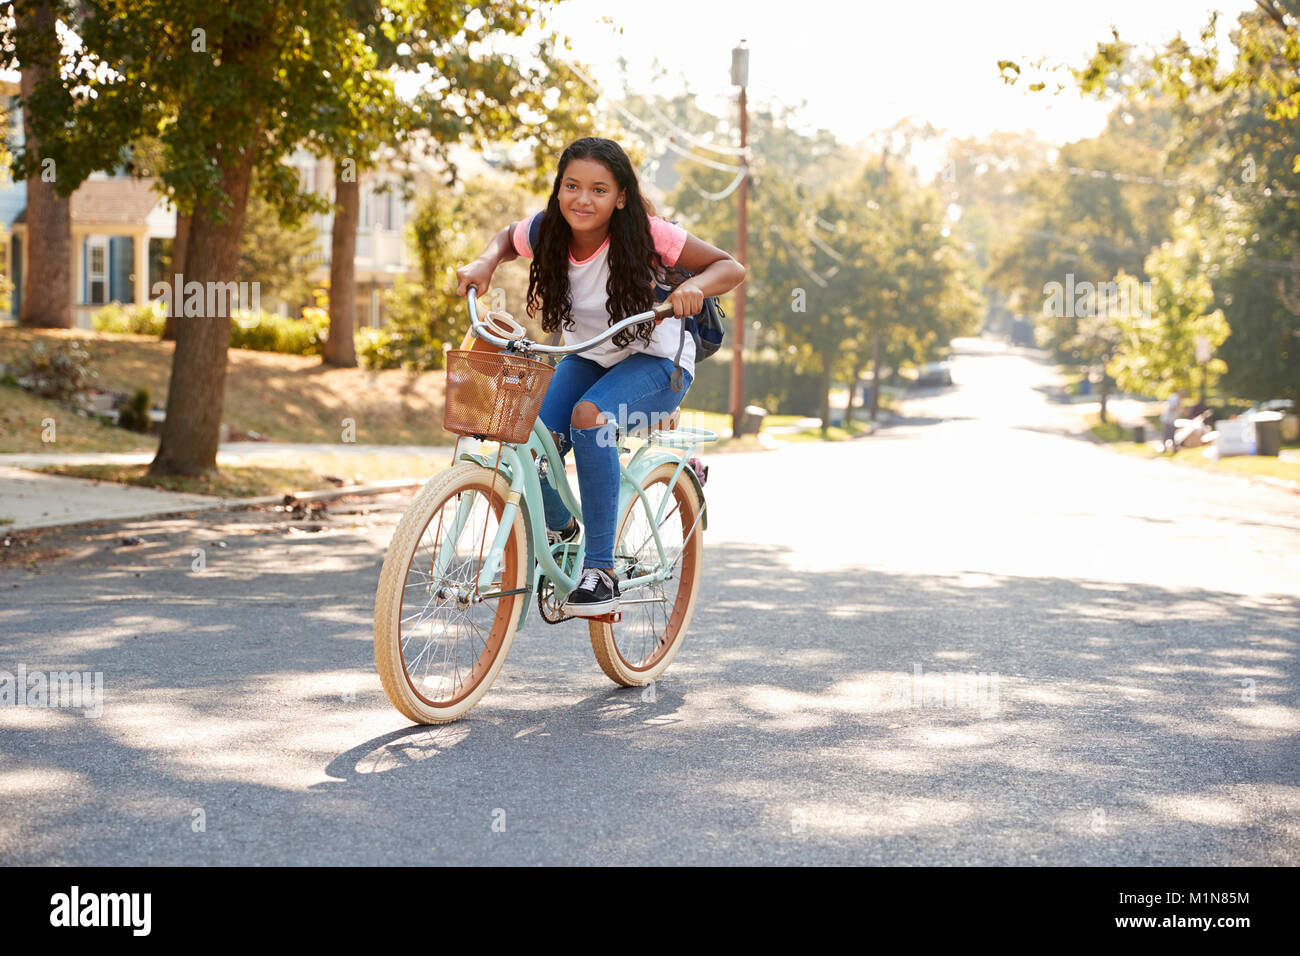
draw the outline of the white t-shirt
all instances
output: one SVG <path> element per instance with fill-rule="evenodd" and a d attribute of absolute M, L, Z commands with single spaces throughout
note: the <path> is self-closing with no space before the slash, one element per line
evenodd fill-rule
<path fill-rule="evenodd" d="M 1167 401 L 1166 408 L 1162 417 L 1163 423 L 1172 423 L 1176 421 L 1180 414 L 1181 400 L 1177 395 L 1170 397 Z"/>
<path fill-rule="evenodd" d="M 569 256 L 569 277 L 574 329 L 563 329 L 563 341 L 566 346 L 575 345 L 596 336 L 609 327 L 610 317 L 606 307 L 610 241 L 609 237 L 590 258 L 579 261 Z M 680 365 L 694 377 L 695 342 L 688 333 L 681 342 L 682 321 L 670 315 L 659 323 L 649 344 L 637 339 L 625 347 L 618 347 L 610 340 L 580 354 L 608 368 L 637 351 L 674 360 L 681 345 Z M 651 233 L 655 248 L 666 266 L 675 266 L 688 235 L 683 228 L 656 217 L 650 217 Z M 531 216 L 517 223 L 512 235 L 514 248 L 520 256 L 531 259 L 533 254 L 528 235 Z"/>

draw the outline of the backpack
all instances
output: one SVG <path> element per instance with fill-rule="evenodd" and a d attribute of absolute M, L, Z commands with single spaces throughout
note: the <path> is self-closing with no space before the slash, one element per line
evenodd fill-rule
<path fill-rule="evenodd" d="M 714 355 L 721 346 L 725 333 L 722 320 L 726 316 L 721 307 L 719 297 L 707 297 L 704 301 L 702 310 L 694 316 L 685 317 L 681 323 L 682 329 L 670 384 L 673 392 L 682 392 L 683 380 L 680 361 L 686 335 L 690 334 L 695 344 L 695 361 L 702 361 Z M 540 227 L 543 211 L 533 216 L 529 223 L 528 236 L 530 247 L 535 250 L 540 233 Z M 673 288 L 656 280 L 655 287 L 656 302 L 665 302 Z M 690 277 L 694 273 L 676 270 L 685 277 Z"/>
<path fill-rule="evenodd" d="M 682 392 L 683 380 L 680 362 L 686 335 L 690 334 L 695 344 L 695 358 L 697 362 L 705 360 L 717 352 L 723 340 L 725 332 L 721 319 L 725 317 L 718 297 L 706 297 L 701 311 L 695 315 L 686 317 L 682 320 L 679 344 L 674 361 L 675 368 L 670 381 L 670 386 L 674 392 Z M 655 294 L 658 302 L 664 302 L 672 290 L 656 280 Z M 679 270 L 688 277 L 694 274 Z"/>

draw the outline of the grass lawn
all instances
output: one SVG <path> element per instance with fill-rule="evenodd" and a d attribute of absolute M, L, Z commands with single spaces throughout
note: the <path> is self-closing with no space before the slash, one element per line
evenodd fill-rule
<path fill-rule="evenodd" d="M 683 408 L 680 425 L 705 429 L 715 432 L 721 437 L 731 432 L 731 415 L 724 413 L 720 413 L 687 408 Z"/>
<path fill-rule="evenodd" d="M 153 452 L 157 446 L 156 438 L 102 423 L 99 419 L 82 416 L 51 401 L 33 396 L 16 387 L 0 386 L 0 453 L 111 452 Z M 53 442 L 44 442 L 47 419 L 53 419 Z"/>
<path fill-rule="evenodd" d="M 1286 461 L 1270 456 L 1245 455 L 1222 458 L 1216 462 L 1204 456 L 1202 447 L 1184 448 L 1171 455 L 1155 451 L 1146 444 L 1133 443 L 1130 430 L 1117 426 L 1112 422 L 1102 425 L 1097 415 L 1091 415 L 1089 419 L 1091 433 L 1115 451 L 1145 459 L 1160 458 L 1184 465 L 1212 470 L 1267 476 L 1300 482 L 1300 463 Z M 1148 435 L 1160 436 L 1158 423 L 1154 428 L 1148 427 Z M 1297 447 L 1292 444 L 1283 447 Z"/>
<path fill-rule="evenodd" d="M 774 415 L 769 415 L 764 418 L 763 425 L 764 431 L 771 427 L 781 427 L 793 425 L 809 416 L 797 415 L 787 415 L 778 414 Z"/>
<path fill-rule="evenodd" d="M 354 421 L 356 443 L 392 445 L 452 445 L 456 437 L 442 430 L 444 372 L 409 373 L 401 370 L 376 371 L 324 368 L 315 357 L 230 349 L 222 419 L 237 433 L 255 432 L 274 442 L 341 442 L 345 418 Z M 13 388 L 0 387 L 0 453 L 101 452 L 153 452 L 158 439 L 105 425 Z M 68 330 L 35 330 L 0 325 L 0 361 L 14 366 L 36 339 L 51 345 L 63 340 L 80 339 L 90 354 L 101 386 L 125 392 L 148 387 L 153 404 L 165 407 L 173 345 L 147 336 Z M 731 422 L 729 414 L 684 408 L 682 423 L 727 435 Z M 765 447 L 752 435 L 725 439 L 711 445 L 712 450 L 760 450 Z M 806 416 L 768 415 L 763 428 L 793 424 Z M 42 420 L 55 418 L 57 444 L 42 442 Z M 831 441 L 851 437 L 853 432 L 831 428 Z M 882 409 L 892 406 L 891 396 L 882 388 Z M 817 430 L 796 440 L 820 440 Z"/>
<path fill-rule="evenodd" d="M 93 479 L 172 491 L 238 498 L 330 488 L 335 486 L 308 469 L 259 465 L 225 466 L 218 475 L 195 477 L 178 476 L 158 478 L 147 474 L 148 465 L 109 465 L 46 466 L 36 470 L 46 473 L 85 479 Z"/>
<path fill-rule="evenodd" d="M 1132 430 L 1119 425 L 1113 420 L 1101 424 L 1099 416 L 1093 414 L 1090 418 L 1090 432 L 1099 440 L 1106 443 L 1121 442 L 1132 443 Z"/>
<path fill-rule="evenodd" d="M 1119 452 L 1148 460 L 1160 458 L 1180 464 L 1204 469 L 1274 477 L 1292 481 L 1300 482 L 1300 463 L 1283 461 L 1275 457 L 1249 455 L 1224 457 L 1216 463 L 1203 455 L 1201 448 L 1181 449 L 1174 455 L 1163 454 L 1148 447 L 1130 442 L 1117 442 L 1107 446 Z"/>
<path fill-rule="evenodd" d="M 156 478 L 147 474 L 147 465 L 98 465 L 52 466 L 36 469 L 46 473 L 116 482 L 174 491 L 232 497 L 251 497 L 336 488 L 339 482 L 328 480 L 325 476 L 342 479 L 345 485 L 356 485 L 385 480 L 429 477 L 448 466 L 449 456 L 401 453 L 399 449 L 392 454 L 355 455 L 345 454 L 296 454 L 291 465 L 274 458 L 251 455 L 222 463 L 219 476 L 194 478 L 180 476 Z"/>
<path fill-rule="evenodd" d="M 726 452 L 737 452 L 766 451 L 771 450 L 755 435 L 747 434 L 737 437 L 729 437 L 723 438 L 718 441 L 702 445 L 699 450 L 698 454 L 703 455 Z"/>
<path fill-rule="evenodd" d="M 829 427 L 824 436 L 820 427 L 812 427 L 798 432 L 779 435 L 781 441 L 839 441 L 848 440 L 870 434 L 871 430 L 870 426 L 853 420 L 844 427 L 834 426 Z"/>
<path fill-rule="evenodd" d="M 345 418 L 354 421 L 356 443 L 443 445 L 455 440 L 441 428 L 444 384 L 443 371 L 418 373 L 325 368 L 316 357 L 229 349 L 223 418 L 236 432 L 254 431 L 271 440 L 307 442 L 340 442 Z M 53 345 L 59 340 L 81 339 L 99 373 L 99 385 L 128 393 L 146 386 L 155 405 L 165 406 L 173 344 L 143 336 L 70 330 L 35 330 L 0 326 L 0 361 L 13 366 L 36 338 Z M 50 451 L 41 445 L 38 431 L 34 445 L 29 440 L 3 450 L 31 452 Z M 95 451 L 141 450 L 137 448 L 108 447 L 108 438 L 101 448 L 86 444 L 74 450 Z"/>

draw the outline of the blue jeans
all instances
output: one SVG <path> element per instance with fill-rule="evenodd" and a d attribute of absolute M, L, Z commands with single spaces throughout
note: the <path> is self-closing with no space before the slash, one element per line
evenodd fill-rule
<path fill-rule="evenodd" d="M 636 352 L 609 368 L 579 355 L 568 355 L 557 364 L 538 416 L 547 428 L 559 436 L 560 463 L 552 463 L 552 468 L 561 468 L 568 449 L 573 448 L 586 536 L 585 567 L 613 568 L 620 474 L 615 429 L 626 431 L 648 422 L 653 423 L 679 406 L 694 376 L 683 368 L 684 389 L 674 393 L 669 384 L 674 365 L 671 359 Z M 572 516 L 547 478 L 541 482 L 547 528 L 554 530 L 566 528 Z M 585 430 L 570 426 L 574 407 L 583 400 L 592 403 L 605 415 L 606 424 Z"/>

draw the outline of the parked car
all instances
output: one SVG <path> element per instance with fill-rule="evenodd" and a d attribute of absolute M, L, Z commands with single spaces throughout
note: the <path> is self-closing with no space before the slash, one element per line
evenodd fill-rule
<path fill-rule="evenodd" d="M 924 364 L 919 368 L 917 378 L 914 384 L 919 385 L 939 384 L 946 385 L 952 385 L 951 368 L 951 363 L 947 361 L 938 361 Z"/>

